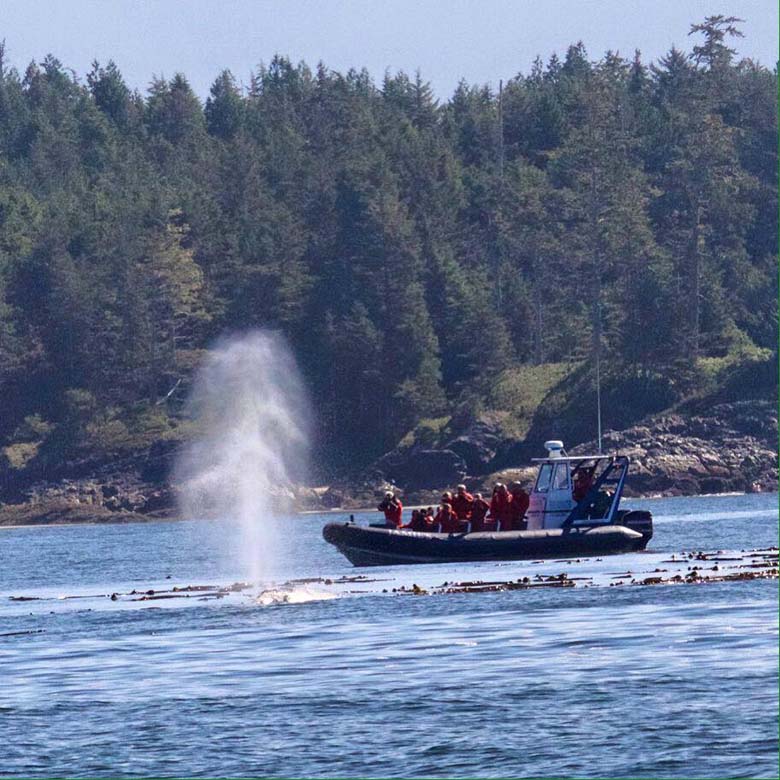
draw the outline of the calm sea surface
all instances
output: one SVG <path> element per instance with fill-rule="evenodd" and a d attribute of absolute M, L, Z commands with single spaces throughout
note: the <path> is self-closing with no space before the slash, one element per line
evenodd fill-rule
<path fill-rule="evenodd" d="M 0 776 L 369 776 L 770 778 L 778 776 L 778 583 L 770 580 L 650 587 L 601 587 L 409 596 L 391 592 L 394 587 L 468 579 L 513 579 L 534 572 L 584 571 L 598 579 L 650 567 L 680 551 L 748 549 L 778 545 L 777 496 L 755 495 L 631 501 L 655 514 L 655 536 L 648 552 L 581 562 L 513 563 L 355 569 L 321 538 L 321 527 L 334 516 L 299 516 L 282 522 L 273 566 L 264 569 L 262 586 L 217 600 L 182 599 L 137 601 L 109 594 L 186 585 L 226 585 L 243 578 L 240 535 L 231 525 L 201 521 L 131 525 L 0 529 Z M 290 579 L 358 575 L 372 580 L 329 588 L 330 583 L 289 583 Z M 256 596 L 263 588 L 273 591 L 259 605 Z"/>

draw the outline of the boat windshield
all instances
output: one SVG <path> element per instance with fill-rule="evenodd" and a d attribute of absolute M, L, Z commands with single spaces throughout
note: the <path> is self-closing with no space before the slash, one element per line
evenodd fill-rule
<path fill-rule="evenodd" d="M 535 488 L 535 492 L 547 492 L 549 489 L 552 472 L 552 464 L 548 463 L 544 463 L 540 468 Z"/>
<path fill-rule="evenodd" d="M 556 465 L 553 481 L 553 490 L 569 490 L 569 463 L 560 463 Z"/>

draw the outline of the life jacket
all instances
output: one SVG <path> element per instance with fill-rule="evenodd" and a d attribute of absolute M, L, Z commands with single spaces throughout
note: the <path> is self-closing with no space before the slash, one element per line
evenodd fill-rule
<path fill-rule="evenodd" d="M 573 499 L 577 502 L 581 501 L 586 496 L 592 485 L 592 477 L 584 473 L 580 478 L 575 481 L 573 491 Z"/>
<path fill-rule="evenodd" d="M 389 527 L 401 527 L 402 523 L 402 515 L 403 507 L 401 501 L 398 499 L 383 503 L 380 507 L 384 512 L 386 522 Z"/>
<path fill-rule="evenodd" d="M 452 507 L 459 520 L 468 520 L 471 514 L 472 505 L 474 500 L 472 495 L 468 493 L 456 494 L 452 500 Z"/>
<path fill-rule="evenodd" d="M 471 511 L 471 515 L 472 531 L 478 531 L 482 529 L 484 525 L 484 519 L 490 507 L 489 503 L 483 499 L 473 499 Z"/>
<path fill-rule="evenodd" d="M 512 530 L 512 496 L 508 493 L 495 492 L 492 497 L 490 505 L 490 516 L 500 522 L 500 530 Z"/>
<path fill-rule="evenodd" d="M 438 512 L 435 518 L 435 522 L 440 524 L 440 529 L 442 533 L 455 533 L 461 531 L 461 526 L 460 522 L 455 514 L 452 510 L 449 504 L 445 504 Z"/>
<path fill-rule="evenodd" d="M 512 492 L 512 501 L 510 506 L 512 517 L 512 522 L 514 530 L 522 530 L 521 526 L 523 525 L 525 516 L 529 506 L 530 498 L 528 494 L 521 488 Z"/>
<path fill-rule="evenodd" d="M 431 518 L 421 512 L 419 512 L 413 516 L 409 524 L 403 527 L 409 528 L 411 530 L 419 531 L 423 532 L 432 530 L 433 522 Z"/>
<path fill-rule="evenodd" d="M 490 504 L 485 499 L 482 498 L 473 500 L 471 516 L 474 519 L 483 520 L 487 514 L 490 508 Z"/>

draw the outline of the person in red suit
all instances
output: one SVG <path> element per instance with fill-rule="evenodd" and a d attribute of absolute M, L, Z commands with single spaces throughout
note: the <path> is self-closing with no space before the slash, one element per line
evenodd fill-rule
<path fill-rule="evenodd" d="M 384 499 L 377 508 L 380 511 L 384 512 L 385 519 L 387 527 L 394 528 L 400 528 L 402 525 L 402 515 L 403 507 L 401 501 L 389 490 L 385 495 Z"/>
<path fill-rule="evenodd" d="M 457 533 L 465 529 L 465 523 L 461 523 L 449 503 L 442 502 L 439 510 L 434 520 L 435 523 L 439 524 L 439 530 L 443 533 Z"/>
<path fill-rule="evenodd" d="M 504 531 L 512 530 L 512 509 L 511 507 L 512 497 L 503 483 L 497 483 L 494 489 L 490 504 L 490 508 L 489 517 L 495 520 L 498 526 L 497 530 Z"/>
<path fill-rule="evenodd" d="M 476 493 L 473 500 L 470 517 L 471 523 L 471 530 L 475 532 L 480 531 L 485 529 L 485 518 L 490 507 L 489 503 L 483 499 L 481 493 Z"/>
<path fill-rule="evenodd" d="M 592 485 L 592 472 L 583 470 L 577 472 L 574 477 L 573 498 L 578 503 L 586 496 Z"/>
<path fill-rule="evenodd" d="M 413 510 L 412 513 L 410 522 L 402 527 L 412 530 L 423 532 L 429 532 L 433 530 L 433 518 L 428 516 L 428 514 L 423 510 Z"/>
<path fill-rule="evenodd" d="M 472 495 L 466 491 L 466 486 L 462 484 L 457 486 L 457 490 L 456 494 L 452 500 L 452 506 L 454 511 L 459 520 L 466 521 L 470 518 L 472 506 L 474 499 Z"/>
<path fill-rule="evenodd" d="M 513 530 L 525 530 L 527 526 L 525 516 L 529 506 L 530 499 L 528 494 L 520 484 L 516 483 L 512 486 L 511 497 L 512 495 L 511 508 L 512 526 Z"/>

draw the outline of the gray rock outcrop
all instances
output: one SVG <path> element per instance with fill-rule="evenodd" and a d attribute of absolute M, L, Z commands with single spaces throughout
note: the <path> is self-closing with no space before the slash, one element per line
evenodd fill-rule
<path fill-rule="evenodd" d="M 617 452 L 628 455 L 633 460 L 627 484 L 627 494 L 653 494 L 682 495 L 760 490 L 777 491 L 778 469 L 777 442 L 777 410 L 770 402 L 751 400 L 713 406 L 706 414 L 689 415 L 674 413 L 653 418 L 645 423 L 620 431 L 608 431 L 603 438 L 604 452 Z M 569 450 L 571 455 L 596 451 L 596 443 L 592 441 Z"/>

